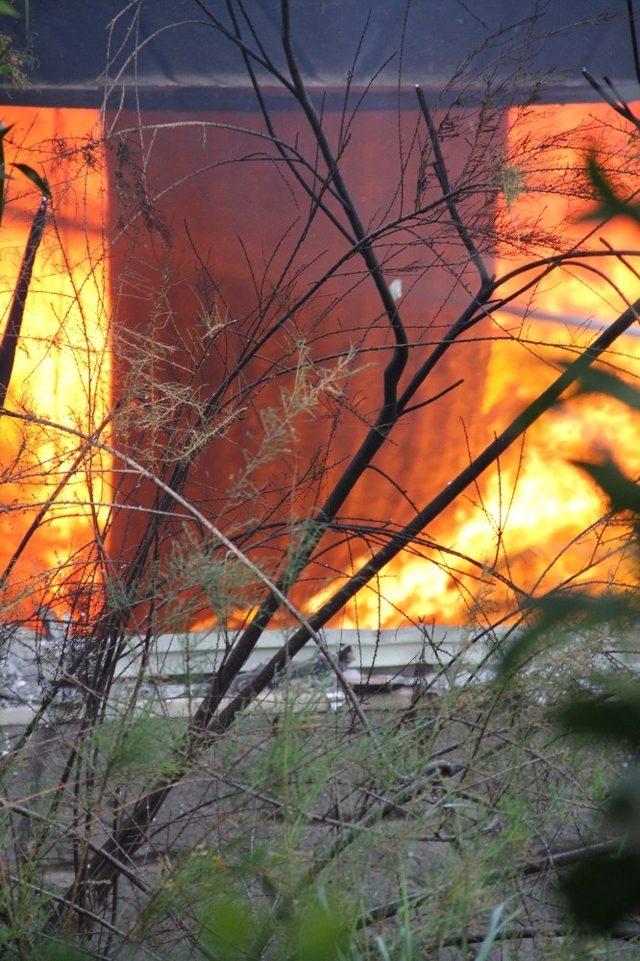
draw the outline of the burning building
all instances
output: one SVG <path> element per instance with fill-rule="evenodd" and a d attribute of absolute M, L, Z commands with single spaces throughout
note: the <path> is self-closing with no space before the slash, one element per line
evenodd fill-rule
<path fill-rule="evenodd" d="M 627 470 L 637 471 L 634 416 L 612 400 L 578 400 L 547 413 L 419 531 L 401 533 L 560 371 L 639 295 L 636 227 L 619 218 L 591 230 L 592 191 L 585 172 L 590 150 L 605 158 L 618 184 L 637 190 L 637 133 L 597 95 L 579 71 L 615 75 L 617 96 L 636 97 L 631 46 L 623 7 L 608 18 L 606 2 L 581 21 L 583 5 L 569 2 L 541 16 L 526 3 L 512 24 L 503 0 L 488 4 L 376 2 L 368 13 L 358 3 L 296 1 L 285 26 L 279 3 L 227 4 L 144 2 L 70 4 L 30 3 L 32 60 L 24 87 L 5 92 L 6 156 L 47 174 L 53 209 L 36 263 L 2 428 L 2 582 L 8 603 L 29 617 L 45 602 L 87 618 L 89 612 L 127 610 L 128 630 L 144 630 L 146 619 L 178 629 L 245 623 L 258 608 L 264 587 L 234 559 L 202 520 L 220 530 L 309 615 L 317 613 L 393 540 L 401 539 L 392 557 L 353 588 L 321 623 L 365 629 L 500 621 L 532 595 L 575 581 L 599 584 L 629 575 L 595 486 L 568 461 L 613 442 Z M 37 194 L 16 172 L 9 181 L 3 225 L 3 302 L 7 311 Z M 636 325 L 608 352 L 606 363 L 635 377 L 640 349 Z M 197 506 L 198 517 L 167 495 L 150 474 Z M 25 46 L 23 19 L 3 27 Z"/>

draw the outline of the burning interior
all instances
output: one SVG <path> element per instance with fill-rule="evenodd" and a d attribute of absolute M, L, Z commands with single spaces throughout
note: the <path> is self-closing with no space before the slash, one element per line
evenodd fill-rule
<path fill-rule="evenodd" d="M 274 581 L 292 564 L 286 591 L 307 617 L 317 612 L 558 375 L 558 371 L 640 295 L 637 227 L 618 217 L 596 226 L 585 218 L 595 203 L 585 172 L 589 152 L 608 157 L 618 182 L 632 193 L 637 179 L 638 148 L 623 121 L 584 86 L 555 84 L 540 102 L 531 96 L 532 77 L 500 78 L 482 90 L 473 60 L 454 88 L 436 82 L 443 64 L 420 61 L 418 39 L 405 36 L 405 61 L 383 63 L 385 13 L 366 32 L 352 69 L 345 50 L 332 50 L 325 30 L 304 73 L 367 241 L 358 238 L 308 117 L 272 79 L 249 73 L 240 48 L 204 16 L 189 28 L 157 3 L 152 44 L 138 50 L 123 19 L 105 31 L 110 68 L 100 84 L 55 85 L 56 25 L 45 10 L 38 13 L 43 54 L 32 85 L 5 102 L 7 164 L 19 160 L 46 174 L 52 190 L 52 211 L 30 288 L 2 429 L 0 579 L 11 617 L 31 620 L 49 606 L 89 629 L 95 618 L 125 612 L 127 631 L 242 626 L 257 610 L 265 588 L 186 510 L 166 497 L 137 465 L 180 492 Z M 322 623 L 344 628 L 393 629 L 407 625 L 509 623 L 528 598 L 571 583 L 625 584 L 631 573 L 605 504 L 588 477 L 570 463 L 612 443 L 626 470 L 638 473 L 634 415 L 614 400 L 577 398 L 544 416 Z M 358 256 L 368 243 L 374 251 L 406 333 L 405 383 L 445 344 L 447 349 L 325 525 L 319 510 L 377 421 L 385 389 L 384 370 L 397 344 L 373 269 Z M 7 315 L 37 193 L 16 171 L 10 178 L 3 224 L 3 313 Z M 488 274 L 501 282 L 485 300 L 478 295 L 477 266 L 443 196 L 433 145 L 412 88 L 416 81 L 426 89 L 455 207 Z M 605 355 L 609 368 L 635 379 L 640 353 L 637 323 Z M 311 5 L 302 3 L 295 26 L 301 50 L 318 24 Z M 473 325 L 447 338 L 470 303 Z M 501 56 L 500 34 L 478 59 Z M 173 25 L 174 47 L 162 38 L 163 17 Z M 213 42 L 218 58 L 214 68 L 202 49 Z M 275 44 L 265 11 L 265 44 Z M 291 622 L 281 608 L 269 622 Z"/>
<path fill-rule="evenodd" d="M 24 82 L 8 87 L 0 117 L 0 731 L 1 811 L 0 954 L 23 958 L 440 958 L 632 956 L 638 940 L 637 726 L 639 489 L 637 444 L 640 289 L 640 53 L 632 3 L 520 0 L 286 0 L 11 0 L 12 20 L 0 0 L 0 85 L 10 42 L 31 52 Z M 617 502 L 589 479 L 614 465 L 625 482 Z M 560 888 L 584 894 L 584 910 L 558 914 Z M 588 751 L 576 750 L 575 731 L 589 739 Z"/>

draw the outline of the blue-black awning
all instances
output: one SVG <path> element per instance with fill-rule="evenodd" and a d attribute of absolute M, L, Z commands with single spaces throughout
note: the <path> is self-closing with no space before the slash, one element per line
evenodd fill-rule
<path fill-rule="evenodd" d="M 350 71 L 355 88 L 372 84 L 369 106 L 417 83 L 439 94 L 460 68 L 457 82 L 447 89 L 447 98 L 477 99 L 484 94 L 486 73 L 491 72 L 495 91 L 510 77 L 509 95 L 515 100 L 525 97 L 540 78 L 549 81 L 542 95 L 546 100 L 589 100 L 594 96 L 580 73 L 584 65 L 597 76 L 607 75 L 618 81 L 624 95 L 635 100 L 637 90 L 625 0 L 567 0 L 544 3 L 535 0 L 376 0 L 290 0 L 294 44 L 307 84 L 340 98 Z M 116 105 L 123 97 L 149 107 L 202 107 L 237 110 L 253 104 L 241 54 L 208 17 L 204 7 L 231 33 L 235 28 L 223 0 L 64 0 L 29 0 L 29 23 L 2 18 L 0 30 L 10 34 L 19 47 L 32 46 L 33 60 L 26 89 L 5 94 L 13 103 L 98 106 L 106 99 Z M 246 0 L 242 5 L 252 25 L 240 17 L 240 29 L 248 44 L 258 50 L 252 28 L 278 67 L 287 72 L 281 44 L 280 0 Z M 20 11 L 24 0 L 14 0 Z"/>

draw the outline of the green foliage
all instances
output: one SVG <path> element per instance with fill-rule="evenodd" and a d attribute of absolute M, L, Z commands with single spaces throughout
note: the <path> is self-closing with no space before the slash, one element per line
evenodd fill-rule
<path fill-rule="evenodd" d="M 536 603 L 530 626 L 516 637 L 501 655 L 499 674 L 504 677 L 522 669 L 536 654 L 560 645 L 575 642 L 576 631 L 614 624 L 620 624 L 629 618 L 630 604 L 628 597 L 614 594 L 595 596 L 571 592 L 549 595 Z"/>
<path fill-rule="evenodd" d="M 337 961 L 345 955 L 352 938 L 352 922 L 342 906 L 328 901 L 321 890 L 315 897 L 308 898 L 289 923 L 287 932 L 288 948 L 286 955 L 287 961 Z"/>
<path fill-rule="evenodd" d="M 29 55 L 23 51 L 16 49 L 11 38 L 0 32 L 0 76 L 5 82 L 5 87 L 19 87 L 25 83 L 24 69 L 29 60 Z M 8 0 L 0 0 L 0 18 L 5 17 L 13 19 L 19 19 L 23 16 L 13 3 Z M 24 0 L 24 24 L 26 33 L 29 34 L 30 18 L 30 9 L 29 0 Z"/>
<path fill-rule="evenodd" d="M 262 926 L 247 900 L 227 894 L 222 894 L 208 902 L 202 913 L 202 925 L 199 935 L 199 940 L 206 949 L 211 961 L 248 961 L 259 957 L 258 936 Z"/>
<path fill-rule="evenodd" d="M 153 887 L 149 897 L 134 891 L 144 908 L 129 907 L 126 885 L 113 885 L 113 914 L 103 899 L 103 917 L 127 927 L 124 949 L 165 960 L 204 956 L 212 961 L 374 961 L 410 961 L 473 955 L 477 961 L 520 956 L 517 940 L 502 950 L 497 944 L 516 914 L 504 916 L 513 895 L 505 890 L 522 888 L 521 862 L 529 844 L 564 826 L 567 810 L 602 780 L 604 765 L 584 772 L 571 767 L 574 750 L 548 751 L 542 732 L 545 711 L 526 702 L 524 682 L 511 698 L 479 696 L 475 683 L 468 692 L 432 693 L 386 724 L 374 716 L 376 740 L 355 727 L 345 714 L 318 718 L 303 710 L 285 681 L 275 695 L 285 706 L 276 716 L 241 718 L 224 737 L 212 736 L 206 759 L 193 764 L 191 783 L 207 784 L 205 801 L 187 813 L 172 811 L 163 848 L 164 823 L 149 830 L 149 847 L 158 859 L 143 863 L 140 876 Z M 78 813 L 96 780 L 104 794 L 86 800 L 87 822 L 73 809 L 73 831 L 91 830 L 94 844 L 111 827 L 105 810 L 123 821 L 140 791 L 139 781 L 173 775 L 181 723 L 152 715 L 152 707 L 115 721 L 110 714 L 78 749 L 89 758 L 88 778 L 77 778 Z M 508 649 L 502 668 L 509 675 L 545 647 L 568 641 L 567 625 L 619 624 L 636 618 L 631 598 L 563 594 L 540 603 L 532 627 Z M 603 928 L 615 923 L 637 902 L 635 890 L 606 880 L 636 870 L 636 851 L 627 843 L 618 851 L 585 861 L 566 876 L 565 893 L 579 923 Z M 175 541 L 169 572 L 178 592 L 198 591 L 223 621 L 229 611 L 243 607 L 253 583 L 245 568 L 186 535 Z M 566 729 L 610 743 L 636 746 L 634 732 L 640 713 L 633 686 L 609 686 L 609 678 L 593 678 L 591 691 L 581 691 L 559 714 Z M 268 439 L 260 466 L 294 446 L 296 417 L 313 410 L 320 387 L 338 389 L 341 379 L 315 370 L 303 357 L 294 390 L 266 419 Z M 613 461 L 575 464 L 598 482 L 615 512 L 638 513 L 638 487 Z M 633 778 L 619 784 L 608 800 L 608 814 L 626 838 L 640 811 L 639 783 Z M 285 565 L 291 580 L 323 529 L 313 521 L 294 522 Z M 640 410 L 639 393 L 601 370 L 586 373 L 577 392 L 603 391 Z M 359 902 L 363 916 L 373 906 L 400 901 L 379 926 L 356 929 L 351 902 Z M 52 851 L 69 826 L 49 789 L 41 793 L 51 812 L 47 849 Z M 525 187 L 517 166 L 503 169 L 501 187 L 510 205 Z M 106 586 L 110 609 L 124 612 L 133 602 L 115 579 Z M 46 945 L 33 957 L 84 959 L 69 946 Z M 598 917 L 589 913 L 589 897 L 609 882 Z M 93 945 L 112 936 L 80 917 Z M 16 166 L 45 196 L 48 186 L 30 167 Z M 103 892 L 90 890 L 84 903 L 93 908 Z M 571 938 L 562 937 L 562 957 Z M 474 930 L 473 947 L 464 939 Z"/>
<path fill-rule="evenodd" d="M 193 853 L 174 873 L 170 882 L 160 885 L 147 921 L 152 926 L 172 915 L 179 915 L 183 922 L 191 922 L 199 948 L 210 961 L 259 961 L 267 941 L 274 941 L 276 961 L 342 961 L 353 939 L 354 918 L 337 899 L 329 899 L 323 890 L 306 890 L 299 900 L 283 902 L 279 910 L 263 908 L 243 890 L 245 879 L 243 872 L 224 862 L 214 851 L 202 849 Z"/>
<path fill-rule="evenodd" d="M 526 186 L 524 172 L 515 165 L 506 165 L 501 169 L 499 182 L 500 188 L 504 196 L 508 207 L 512 205 L 525 190 Z"/>
<path fill-rule="evenodd" d="M 6 171 L 6 166 L 4 144 L 4 139 L 8 133 L 12 130 L 14 125 L 4 125 L 0 120 L 0 226 L 3 218 L 6 200 L 6 184 L 10 177 Z M 37 173 L 32 167 L 26 164 L 18 162 L 14 162 L 11 166 L 19 171 L 30 181 L 37 187 L 43 197 L 51 199 L 51 192 L 49 184 L 46 178 Z"/>
<path fill-rule="evenodd" d="M 640 853 L 622 851 L 614 855 L 600 854 L 587 855 L 562 879 L 561 887 L 571 913 L 580 927 L 601 932 L 611 932 L 627 915 L 640 906 Z"/>
<path fill-rule="evenodd" d="M 126 717 L 119 721 L 106 722 L 95 730 L 92 741 L 104 758 L 108 776 L 118 781 L 128 781 L 133 778 L 151 775 L 170 774 L 175 767 L 176 761 L 173 751 L 183 731 L 184 722 L 175 719 L 159 717 L 153 711 L 153 705 L 148 705 L 144 714 L 133 718 Z"/>
<path fill-rule="evenodd" d="M 16 86 L 22 84 L 25 58 L 23 54 L 16 52 L 10 39 L 0 34 L 0 76 L 5 78 Z M 6 197 L 6 182 L 9 178 L 6 169 L 4 147 L 4 139 L 14 125 L 5 126 L 0 120 L 0 225 L 2 221 Z M 29 165 L 20 162 L 16 162 L 11 165 L 35 185 L 43 197 L 50 198 L 51 192 L 47 179 L 40 174 Z M 14 5 L 6 0 L 0 0 L 0 17 L 5 16 L 18 19 L 22 16 Z M 29 27 L 29 0 L 24 0 L 24 11 L 25 25 L 28 33 Z"/>
<path fill-rule="evenodd" d="M 96 956 L 83 949 L 68 942 L 62 942 L 48 941 L 37 945 L 32 954 L 33 961 L 91 961 Z"/>
<path fill-rule="evenodd" d="M 574 465 L 590 475 L 591 477 L 606 495 L 613 513 L 629 511 L 637 515 L 640 511 L 640 486 L 627 477 L 613 461 L 607 458 L 599 462 L 593 462 L 573 461 Z"/>
<path fill-rule="evenodd" d="M 50 198 L 51 194 L 50 187 L 46 178 L 37 173 L 33 168 L 26 164 L 17 162 L 12 165 L 22 172 L 24 176 L 34 184 L 43 196 Z"/>
<path fill-rule="evenodd" d="M 593 152 L 588 159 L 587 170 L 591 183 L 599 200 L 599 204 L 595 209 L 584 216 L 584 220 L 600 220 L 619 216 L 623 216 L 640 223 L 640 206 L 629 202 L 620 197 L 605 170 L 597 160 Z"/>
<path fill-rule="evenodd" d="M 219 623 L 228 623 L 237 611 L 250 608 L 255 600 L 255 576 L 231 554 L 220 555 L 213 552 L 211 546 L 198 541 L 190 532 L 184 532 L 182 536 L 176 537 L 167 560 L 167 571 L 175 598 L 172 607 L 171 623 L 178 630 L 182 630 L 193 612 L 202 610 L 203 603 Z"/>
<path fill-rule="evenodd" d="M 489 956 L 500 930 L 502 918 L 505 906 L 503 903 L 496 906 L 492 913 L 487 934 L 476 957 L 476 961 L 488 961 Z"/>
<path fill-rule="evenodd" d="M 20 18 L 20 13 L 6 0 L 0 0 L 0 16 L 7 16 L 18 19 Z"/>
<path fill-rule="evenodd" d="M 589 394 L 605 394 L 619 401 L 636 410 L 640 410 L 640 391 L 618 377 L 602 368 L 593 367 L 581 373 L 574 396 Z"/>
<path fill-rule="evenodd" d="M 592 692 L 578 693 L 558 710 L 559 723 L 569 732 L 624 744 L 631 750 L 637 750 L 640 746 L 640 687 L 637 683 L 605 675 L 596 675 L 591 680 Z"/>
<path fill-rule="evenodd" d="M 632 912 L 640 908 L 640 777 L 635 773 L 614 785 L 607 801 L 605 812 L 610 823 L 617 829 L 618 839 L 611 848 L 586 853 L 561 880 L 561 886 L 570 914 L 580 928 L 609 933 Z M 565 642 L 578 631 L 604 627 L 622 637 L 640 622 L 637 591 L 624 594 L 607 594 L 599 597 L 569 594 L 547 597 L 538 603 L 533 623 L 510 646 L 503 655 L 500 667 L 503 677 L 521 668 L 541 650 Z M 591 743 L 609 744 L 632 752 L 637 758 L 640 745 L 640 684 L 601 673 L 591 677 L 587 688 L 574 693 L 557 711 L 557 719 L 566 732 L 580 735 Z M 603 492 L 613 512 L 629 516 L 632 541 L 640 547 L 640 484 L 625 474 L 612 459 L 603 459 L 598 462 L 573 462 L 587 473 Z M 636 390 L 605 371 L 593 370 L 582 376 L 579 393 L 603 392 L 636 410 L 640 409 L 640 396 Z M 591 169 L 592 178 L 605 198 L 606 216 L 615 210 L 611 197 L 605 195 L 602 179 Z"/>
<path fill-rule="evenodd" d="M 162 877 L 147 910 L 146 915 L 145 928 L 151 930 L 157 924 L 173 913 L 180 917 L 198 919 L 206 906 L 230 888 L 230 879 L 228 867 L 216 853 L 204 848 L 199 848 L 175 865 L 170 877 Z"/>
<path fill-rule="evenodd" d="M 114 612 L 122 612 L 130 610 L 132 605 L 132 598 L 131 593 L 127 590 L 126 585 L 123 580 L 114 573 L 112 576 L 105 578 L 105 593 L 110 610 Z"/>

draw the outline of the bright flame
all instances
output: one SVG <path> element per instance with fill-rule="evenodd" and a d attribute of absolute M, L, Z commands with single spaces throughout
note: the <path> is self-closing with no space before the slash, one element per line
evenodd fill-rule
<path fill-rule="evenodd" d="M 8 162 L 24 162 L 49 179 L 52 193 L 52 213 L 37 257 L 6 405 L 28 417 L 42 418 L 86 434 L 96 431 L 110 410 L 111 380 L 108 326 L 108 280 L 104 254 L 103 226 L 106 201 L 99 113 L 95 109 L 5 108 L 3 123 L 15 125 L 5 141 Z M 72 577 L 78 577 L 89 556 L 88 548 L 105 524 L 109 459 L 89 447 L 81 457 L 83 443 L 78 438 L 49 427 L 5 417 L 0 420 L 0 524 L 0 578 L 40 510 L 45 507 L 68 471 L 69 479 L 48 509 L 22 554 L 11 579 L 9 594 L 23 615 L 43 601 L 66 606 L 59 594 Z M 32 217 L 39 203 L 38 190 L 14 168 L 8 186 L 8 198 L 0 233 L 3 254 L 0 291 L 1 312 L 6 320 Z"/>
<path fill-rule="evenodd" d="M 499 468 L 482 477 L 478 490 L 469 489 L 436 528 L 437 542 L 480 563 L 474 565 L 447 551 L 421 551 L 423 558 L 405 552 L 384 568 L 377 582 L 362 590 L 336 622 L 344 627 L 394 627 L 410 621 L 464 623 L 477 616 L 479 604 L 486 612 L 504 613 L 519 595 L 506 586 L 504 578 L 525 592 L 546 590 L 568 579 L 605 581 L 617 560 L 614 550 L 609 569 L 592 561 L 607 554 L 608 546 L 593 533 L 582 534 L 604 514 L 604 502 L 592 483 L 568 462 L 571 458 L 593 456 L 594 448 L 615 443 L 615 456 L 631 474 L 640 472 L 636 418 L 613 399 L 591 397 L 572 401 L 569 407 L 547 414 L 529 430 L 524 448 L 515 447 L 504 456 Z M 621 259 L 590 260 L 605 276 L 575 265 L 560 269 L 493 318 L 493 341 L 482 403 L 483 418 L 499 431 L 558 374 L 558 360 L 570 358 L 595 337 L 594 329 L 611 322 L 640 292 L 640 280 Z M 621 158 L 629 155 L 629 135 L 613 128 L 607 105 L 575 105 L 510 111 L 506 166 L 515 182 L 522 182 L 522 193 L 501 205 L 497 218 L 507 225 L 516 243 L 504 248 L 495 272 L 499 276 L 530 261 L 536 248 L 531 226 L 558 240 L 558 250 L 582 239 L 591 225 L 578 219 L 594 202 L 556 193 L 552 185 L 585 172 L 586 150 L 593 142 L 593 121 L 602 122 L 608 155 Z M 619 218 L 596 231 L 580 248 L 603 250 L 603 237 L 616 249 L 640 250 L 640 233 L 636 227 Z M 606 356 L 608 363 L 632 378 L 640 375 L 640 338 L 625 335 Z M 534 160 L 541 141 L 544 169 L 532 174 L 517 169 L 525 154 Z M 465 466 L 465 449 L 458 448 L 450 463 L 451 477 Z M 338 585 L 314 595 L 309 608 L 317 610 Z M 552 240 L 537 243 L 537 255 L 555 253 Z M 576 129 L 587 121 L 591 126 L 585 140 Z M 353 565 L 356 570 L 367 558 L 361 555 Z M 514 254 L 519 237 L 524 252 Z"/>
<path fill-rule="evenodd" d="M 596 536 L 579 536 L 602 516 L 603 500 L 588 480 L 567 463 L 570 458 L 593 454 L 593 446 L 615 441 L 616 454 L 630 473 L 640 471 L 634 416 L 613 400 L 587 398 L 546 416 L 528 432 L 525 449 L 515 448 L 439 521 L 428 533 L 441 547 L 417 544 L 387 565 L 377 581 L 361 591 L 337 621 L 344 626 L 391 627 L 410 621 L 465 622 L 475 615 L 478 602 L 488 610 L 505 611 L 519 591 L 545 590 L 585 568 L 582 578 L 606 578 L 603 566 L 588 571 Z M 109 302 L 103 231 L 107 201 L 99 113 L 92 110 L 15 108 L 5 110 L 4 123 L 13 123 L 7 157 L 27 163 L 50 179 L 53 197 L 53 217 L 39 252 L 7 403 L 10 408 L 33 418 L 42 418 L 87 434 L 96 430 L 111 410 L 111 372 L 108 324 Z M 5 417 L 0 419 L 0 583 L 16 549 L 43 507 L 47 510 L 12 574 L 10 597 L 23 599 L 20 610 L 33 609 L 34 591 L 51 602 L 87 564 L 90 546 L 101 540 L 108 513 L 110 459 L 89 448 L 82 457 L 79 439 L 54 429 Z M 594 327 L 609 322 L 640 293 L 640 281 L 622 260 L 592 261 L 606 276 L 573 265 L 561 268 L 493 318 L 494 341 L 480 405 L 485 421 L 499 431 L 556 375 L 557 361 L 591 341 Z M 590 118 L 603 122 L 609 154 L 622 158 L 630 151 L 627 135 L 612 128 L 606 105 L 513 110 L 509 129 L 506 164 L 513 184 L 525 187 L 496 213 L 512 237 L 495 266 L 498 276 L 529 260 L 532 252 L 552 253 L 554 233 L 563 249 L 587 231 L 579 219 L 591 202 L 556 193 L 549 183 L 585 170 L 585 156 L 578 133 L 560 136 Z M 38 204 L 37 191 L 16 172 L 9 184 L 9 198 L 0 232 L 3 243 L 2 309 L 6 319 L 32 216 Z M 585 246 L 601 250 L 603 235 L 615 248 L 638 248 L 638 233 L 632 225 L 618 219 L 595 232 Z M 640 339 L 628 335 L 609 354 L 608 361 L 631 377 L 640 374 Z M 463 445 L 455 444 L 448 465 L 452 477 L 466 464 Z M 518 168 L 523 159 L 543 156 L 544 169 L 537 173 Z M 336 586 L 315 594 L 306 609 L 317 610 Z M 70 477 L 52 505 L 48 503 L 67 471 Z M 367 559 L 354 557 L 354 570 Z"/>

